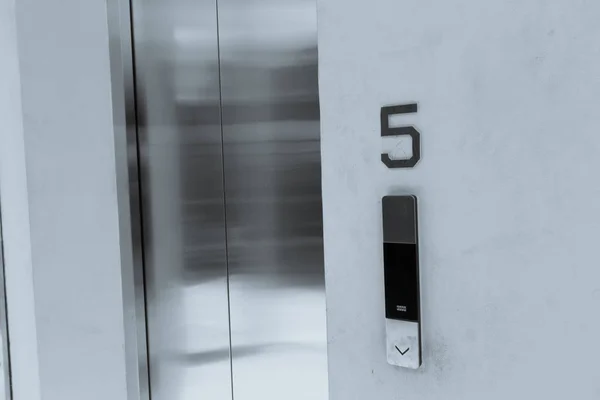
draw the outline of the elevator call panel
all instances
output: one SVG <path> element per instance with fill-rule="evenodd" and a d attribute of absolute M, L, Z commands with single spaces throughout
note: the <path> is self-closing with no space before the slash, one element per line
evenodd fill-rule
<path fill-rule="evenodd" d="M 411 195 L 405 196 L 385 196 L 382 200 L 383 232 L 383 253 L 386 327 L 386 350 L 388 363 L 397 366 L 415 369 L 421 365 L 420 304 L 419 262 L 418 241 L 418 221 L 417 198 Z"/>

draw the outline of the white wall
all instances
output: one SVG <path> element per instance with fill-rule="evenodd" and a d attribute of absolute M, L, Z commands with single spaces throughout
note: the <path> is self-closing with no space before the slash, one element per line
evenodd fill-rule
<path fill-rule="evenodd" d="M 13 393 L 16 399 L 31 399 L 36 400 L 40 398 L 36 327 L 33 292 L 33 269 L 31 257 L 30 231 L 24 136 L 22 116 L 21 92 L 17 40 L 17 27 L 15 17 L 15 0 L 1 2 L 0 15 L 0 83 L 0 201 L 2 205 L 2 221 L 4 249 L 6 292 L 10 299 L 7 310 L 11 317 L 10 333 L 12 339 L 10 343 Z"/>
<path fill-rule="evenodd" d="M 113 128 L 106 2 L 20 0 L 15 7 L 14 1 L 3 2 L 0 11 L 2 69 L 0 73 L 3 85 L 0 94 L 0 174 L 5 247 L 9 322 L 15 400 L 101 400 L 127 399 L 127 380 L 121 271 L 122 263 L 117 187 L 115 149 L 115 132 Z"/>
<path fill-rule="evenodd" d="M 600 233 L 600 23 L 600 3 L 591 1 L 376 0 L 372 1 L 319 0 L 319 40 L 325 242 L 328 309 L 330 390 L 332 400 L 375 400 L 566 399 L 592 400 L 600 398 L 600 271 L 597 244 Z M 385 358 L 380 196 L 399 192 L 418 194 L 420 202 L 421 275 L 424 361 L 421 370 L 411 371 L 388 366 Z M 419 115 L 407 117 L 422 133 L 422 160 L 413 170 L 387 170 L 380 160 L 379 107 L 418 100 Z"/>

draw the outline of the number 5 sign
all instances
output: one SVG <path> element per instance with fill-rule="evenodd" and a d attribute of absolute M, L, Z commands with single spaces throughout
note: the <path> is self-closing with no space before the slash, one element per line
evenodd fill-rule
<path fill-rule="evenodd" d="M 388 153 L 381 153 L 381 161 L 389 168 L 411 168 L 415 166 L 420 159 L 420 133 L 414 126 L 410 125 L 390 128 L 390 117 L 394 115 L 416 113 L 418 109 L 417 103 L 411 103 L 402 105 L 386 106 L 381 108 L 381 137 L 400 136 L 410 136 L 412 140 L 412 156 L 407 159 L 392 159 Z"/>

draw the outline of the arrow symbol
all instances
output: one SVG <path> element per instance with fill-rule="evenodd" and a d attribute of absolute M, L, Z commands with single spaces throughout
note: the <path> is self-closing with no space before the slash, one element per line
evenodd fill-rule
<path fill-rule="evenodd" d="M 396 350 L 402 355 L 406 354 L 409 350 L 411 348 L 407 348 L 404 352 L 400 350 L 397 346 L 395 346 Z"/>

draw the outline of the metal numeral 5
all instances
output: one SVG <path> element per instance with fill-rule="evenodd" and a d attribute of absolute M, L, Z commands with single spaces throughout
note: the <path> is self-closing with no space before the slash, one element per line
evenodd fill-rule
<path fill-rule="evenodd" d="M 412 154 L 411 158 L 397 160 L 391 159 L 388 153 L 381 153 L 381 161 L 389 168 L 411 168 L 415 166 L 420 159 L 420 133 L 413 125 L 390 128 L 389 123 L 390 116 L 397 114 L 404 114 L 415 113 L 418 111 L 418 107 L 416 103 L 411 103 L 402 105 L 386 106 L 381 108 L 381 136 L 384 137 L 409 135 L 412 140 Z"/>

